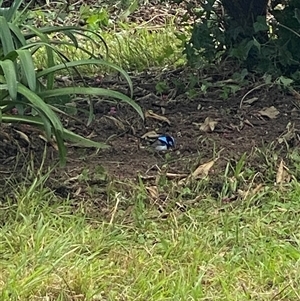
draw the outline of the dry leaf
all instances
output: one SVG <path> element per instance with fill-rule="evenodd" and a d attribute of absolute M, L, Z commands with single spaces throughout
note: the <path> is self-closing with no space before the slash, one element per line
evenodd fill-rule
<path fill-rule="evenodd" d="M 151 118 L 162 121 L 168 123 L 168 125 L 171 125 L 171 123 L 168 118 L 167 118 L 164 116 L 159 115 L 155 113 L 151 110 L 149 110 L 145 112 L 145 118 Z"/>
<path fill-rule="evenodd" d="M 254 188 L 249 189 L 245 191 L 240 189 L 238 189 L 238 194 L 240 198 L 244 200 L 248 198 L 249 196 L 253 196 L 257 194 L 262 188 L 263 187 L 262 184 L 260 184 Z"/>
<path fill-rule="evenodd" d="M 141 136 L 142 139 L 155 139 L 159 137 L 159 133 L 158 135 L 155 131 L 150 131 Z"/>
<path fill-rule="evenodd" d="M 278 168 L 276 176 L 276 184 L 280 184 L 289 182 L 290 180 L 290 176 L 288 172 L 288 168 L 284 165 L 284 163 L 282 159 L 281 161 Z"/>
<path fill-rule="evenodd" d="M 13 130 L 17 133 L 18 133 L 20 138 L 25 141 L 30 145 L 30 141 L 27 135 L 24 133 L 15 129 Z"/>
<path fill-rule="evenodd" d="M 218 122 L 217 120 L 213 120 L 212 118 L 208 117 L 207 117 L 204 122 L 205 123 L 193 123 L 193 125 L 198 126 L 201 131 L 206 132 L 210 132 L 214 131 L 215 127 L 216 126 Z"/>
<path fill-rule="evenodd" d="M 192 177 L 197 178 L 205 178 L 208 174 L 210 170 L 214 164 L 218 159 L 218 158 L 215 159 L 199 166 L 198 167 L 191 175 Z"/>
<path fill-rule="evenodd" d="M 277 139 L 279 144 L 283 143 L 284 142 L 289 142 L 293 140 L 296 136 L 296 132 L 295 125 L 294 123 L 289 122 L 286 127 L 286 131 Z"/>
<path fill-rule="evenodd" d="M 279 112 L 274 106 L 270 106 L 272 107 L 265 108 L 259 111 L 258 113 L 262 116 L 263 116 L 267 117 L 271 119 L 275 119 L 279 113 Z"/>
<path fill-rule="evenodd" d="M 50 140 L 46 140 L 48 139 L 42 135 L 38 135 L 38 137 L 46 143 L 48 143 L 57 151 L 59 150 L 58 146 L 55 140 L 55 137 L 52 137 L 54 138 Z"/>
<path fill-rule="evenodd" d="M 205 132 L 212 131 L 210 132 L 214 131 L 216 124 L 217 126 L 218 121 L 211 119 L 213 118 L 207 117 L 204 122 L 200 127 L 200 130 Z"/>

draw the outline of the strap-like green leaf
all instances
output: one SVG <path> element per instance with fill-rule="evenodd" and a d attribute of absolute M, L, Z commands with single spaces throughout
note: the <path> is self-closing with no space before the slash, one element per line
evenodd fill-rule
<path fill-rule="evenodd" d="M 16 100 L 17 96 L 17 77 L 15 69 L 14 62 L 10 61 L 12 60 L 7 60 L 0 61 L 0 67 L 1 67 L 6 81 L 7 87 L 10 97 L 14 100 Z"/>
<path fill-rule="evenodd" d="M 5 13 L 4 16 L 8 22 L 10 22 L 15 14 L 16 14 L 17 11 L 23 1 L 24 0 L 14 0 L 9 8 Z"/>
<path fill-rule="evenodd" d="M 15 51 L 18 53 L 20 61 L 21 67 L 22 65 L 22 70 L 26 79 L 27 82 L 30 89 L 34 91 L 36 90 L 36 73 L 33 61 L 32 56 L 29 50 L 23 50 L 22 49 Z"/>
<path fill-rule="evenodd" d="M 72 42 L 74 47 L 77 48 L 78 48 L 79 44 L 78 46 L 78 42 L 75 36 L 74 35 L 71 31 L 64 31 L 64 33 L 68 38 L 69 36 L 69 38 Z"/>
<path fill-rule="evenodd" d="M 104 143 L 98 142 L 93 141 L 83 137 L 64 128 L 63 132 L 63 136 L 64 140 L 77 144 L 79 146 L 86 147 L 105 148 L 109 148 L 109 146 Z M 9 115 L 3 115 L 2 117 L 2 121 L 6 123 L 23 123 L 30 124 L 36 126 L 37 126 L 42 129 L 44 125 L 44 124 L 40 116 L 31 116 Z"/>
<path fill-rule="evenodd" d="M 64 64 L 55 65 L 55 66 L 45 69 L 37 73 L 37 78 L 42 77 L 49 74 L 50 73 L 65 69 L 66 67 L 70 68 L 73 67 L 77 67 L 79 66 L 92 64 L 97 65 L 103 65 L 111 68 L 121 73 L 127 81 L 130 88 L 131 94 L 131 98 L 133 95 L 133 87 L 132 82 L 129 76 L 125 70 L 114 64 L 100 59 L 92 59 L 88 60 L 81 60 L 69 62 L 67 62 Z"/>
<path fill-rule="evenodd" d="M 36 36 L 40 38 L 41 41 L 45 43 L 45 47 L 47 60 L 47 67 L 51 67 L 55 65 L 53 50 L 54 50 L 53 47 L 50 47 L 51 42 L 50 41 L 47 35 L 41 32 L 42 31 L 30 25 L 28 25 L 27 28 L 34 32 Z M 54 74 L 48 74 L 47 77 L 47 87 L 48 89 L 52 89 L 54 85 Z"/>
<path fill-rule="evenodd" d="M 58 117 L 49 107 L 40 96 L 35 93 L 22 84 L 18 83 L 18 84 L 17 88 L 19 93 L 25 96 L 25 97 L 29 102 L 33 104 L 34 108 L 41 113 L 42 113 L 48 118 L 52 125 L 55 130 L 61 132 L 63 131 L 63 127 Z"/>
<path fill-rule="evenodd" d="M 57 146 L 58 146 L 60 161 L 61 166 L 65 166 L 66 162 L 66 152 L 67 154 L 66 146 L 65 146 L 62 133 L 60 133 L 55 130 L 54 129 L 54 133 L 56 140 Z"/>
<path fill-rule="evenodd" d="M 10 52 L 15 50 L 15 47 L 14 47 L 12 35 L 7 22 L 5 18 L 2 16 L 0 16 L 0 43 L 3 49 L 3 54 L 6 55 Z"/>
<path fill-rule="evenodd" d="M 26 39 L 25 40 L 24 36 L 19 27 L 12 23 L 9 23 L 8 25 L 10 29 L 14 34 L 19 45 L 19 47 L 23 46 L 27 44 Z"/>
<path fill-rule="evenodd" d="M 83 137 L 66 129 L 64 129 L 63 136 L 66 141 L 69 141 L 75 143 L 80 146 L 86 147 L 90 147 L 101 148 L 101 149 L 105 148 L 109 148 L 109 145 L 107 145 L 103 143 L 93 141 Z"/>
<path fill-rule="evenodd" d="M 133 100 L 127 96 L 119 92 L 102 88 L 82 87 L 65 87 L 59 89 L 43 91 L 39 93 L 40 96 L 44 98 L 48 98 L 57 96 L 66 95 L 77 94 L 96 95 L 108 97 L 118 99 L 128 104 L 134 108 L 141 117 L 143 119 L 144 119 L 144 115 L 142 110 L 140 106 Z"/>

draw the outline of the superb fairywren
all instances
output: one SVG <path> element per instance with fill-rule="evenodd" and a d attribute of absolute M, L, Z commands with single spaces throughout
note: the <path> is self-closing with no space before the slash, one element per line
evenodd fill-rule
<path fill-rule="evenodd" d="M 156 150 L 160 151 L 164 151 L 175 147 L 175 141 L 173 137 L 169 135 L 160 135 L 157 139 L 152 145 Z"/>

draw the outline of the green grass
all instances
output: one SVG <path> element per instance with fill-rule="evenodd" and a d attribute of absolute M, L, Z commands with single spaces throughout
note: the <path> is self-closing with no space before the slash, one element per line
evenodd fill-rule
<path fill-rule="evenodd" d="M 176 33 L 177 29 L 173 24 L 169 23 L 158 29 L 151 30 L 151 28 L 143 27 L 137 27 L 134 25 L 127 26 L 125 28 L 114 31 L 100 32 L 108 47 L 108 60 L 118 65 L 127 71 L 142 71 L 146 69 L 158 67 L 164 68 L 180 66 L 186 63 L 186 57 L 182 53 L 182 41 L 176 37 Z M 88 55 L 79 49 L 64 46 L 58 48 L 72 60 L 88 59 Z M 104 44 L 98 41 L 100 47 L 96 49 L 91 41 L 79 39 L 79 46 L 87 49 L 96 55 L 105 55 L 106 51 Z M 42 69 L 45 64 L 45 54 L 43 49 L 35 54 L 35 60 L 38 68 Z M 106 71 L 108 69 L 96 67 L 87 66 L 81 69 L 87 74 L 99 73 L 102 69 Z M 61 64 L 61 61 L 56 62 Z"/>
<path fill-rule="evenodd" d="M 125 21 L 113 21 L 109 19 L 109 13 L 104 9 L 108 17 L 109 25 L 103 26 L 99 20 L 103 20 L 98 15 L 98 11 L 91 8 L 86 8 L 85 17 L 95 17 L 95 22 L 91 22 L 86 25 L 87 28 L 101 35 L 108 47 L 108 59 L 114 63 L 128 71 L 142 71 L 154 67 L 164 68 L 180 66 L 186 63 L 186 58 L 183 52 L 183 43 L 188 40 L 190 35 L 189 29 L 183 27 L 179 29 L 175 22 L 176 17 L 166 17 L 165 24 L 155 25 L 148 22 L 141 24 L 130 23 Z M 95 35 L 87 33 L 88 38 L 78 35 L 76 37 L 79 46 L 88 50 L 98 57 L 102 56 L 106 57 L 106 49 L 102 41 Z M 56 15 L 55 11 L 49 11 L 35 10 L 29 12 L 23 16 L 24 20 L 28 17 L 29 21 L 39 27 L 42 26 L 56 25 Z M 69 59 L 73 60 L 80 59 L 87 59 L 90 57 L 83 51 L 73 47 L 64 45 L 60 47 L 56 45 Z M 45 65 L 45 49 L 41 49 L 35 55 L 36 67 L 42 69 Z M 66 20 L 66 24 L 77 24 L 82 12 L 72 12 L 65 16 Z M 95 73 L 108 69 L 88 66 L 80 69 L 87 74 Z M 52 37 L 56 44 L 61 37 L 57 35 Z M 62 63 L 59 59 L 57 63 Z"/>
<path fill-rule="evenodd" d="M 156 208 L 148 205 L 142 189 L 135 189 L 130 198 L 122 192 L 115 194 L 111 192 L 112 205 L 119 203 L 116 213 L 113 209 L 106 220 L 91 213 L 88 200 L 75 208 L 71 200 L 62 201 L 54 196 L 52 192 L 42 187 L 18 188 L 15 202 L 8 198 L 1 205 L 0 267 L 2 272 L 0 276 L 0 300 L 179 300 L 299 300 L 300 272 L 300 237 L 299 233 L 300 185 L 294 181 L 282 192 L 268 188 L 255 203 L 251 199 L 226 205 L 203 195 L 200 204 L 183 212 L 170 208 L 168 218 L 160 217 Z M 92 211 L 96 213 L 102 209 L 94 207 Z M 131 206 L 131 210 L 126 210 L 126 204 Z"/>
<path fill-rule="evenodd" d="M 129 26 L 116 33 L 103 33 L 103 38 L 107 43 L 109 50 L 109 55 L 113 62 L 114 62 L 126 70 L 133 70 L 140 71 L 154 67 L 158 67 L 162 68 L 167 67 L 175 67 L 186 63 L 186 59 L 182 52 L 182 42 L 177 38 L 176 34 L 177 30 L 174 24 L 170 23 L 157 29 L 155 28 L 139 26 Z"/>

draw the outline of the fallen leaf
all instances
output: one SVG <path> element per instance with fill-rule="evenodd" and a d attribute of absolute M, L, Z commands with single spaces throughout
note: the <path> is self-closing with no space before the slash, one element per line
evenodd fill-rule
<path fill-rule="evenodd" d="M 30 145 L 30 141 L 27 135 L 24 133 L 15 129 L 13 130 L 17 133 L 18 133 L 20 138 L 25 141 Z"/>
<path fill-rule="evenodd" d="M 224 203 L 226 204 L 229 203 L 230 203 L 237 200 L 238 198 L 238 196 L 236 195 L 234 195 L 230 197 L 226 197 L 221 200 L 223 204 Z"/>
<path fill-rule="evenodd" d="M 243 200 L 247 199 L 248 197 L 256 195 L 263 187 L 262 184 L 260 184 L 254 188 L 250 188 L 247 190 L 246 191 L 239 189 L 238 190 L 239 197 Z"/>
<path fill-rule="evenodd" d="M 159 133 L 158 135 L 155 131 L 150 131 L 141 136 L 142 139 L 155 139 L 159 137 Z"/>
<path fill-rule="evenodd" d="M 218 159 L 218 158 L 215 159 L 199 166 L 197 168 L 191 175 L 192 177 L 197 178 L 205 178 L 208 174 L 210 170 L 214 164 Z"/>
<path fill-rule="evenodd" d="M 218 122 L 217 120 L 213 120 L 211 117 L 207 117 L 204 122 L 205 123 L 193 123 L 194 125 L 199 126 L 199 129 L 204 132 L 210 132 L 214 131 L 215 127 L 216 126 Z"/>
<path fill-rule="evenodd" d="M 279 137 L 277 139 L 279 144 L 280 144 L 284 142 L 289 142 L 293 140 L 297 136 L 296 133 L 295 124 L 290 122 L 289 122 L 286 127 L 286 131 Z"/>
<path fill-rule="evenodd" d="M 265 108 L 257 112 L 262 116 L 263 116 L 267 117 L 271 119 L 275 119 L 279 113 L 279 112 L 274 106 L 270 106 L 272 107 Z"/>
<path fill-rule="evenodd" d="M 289 182 L 290 180 L 290 176 L 288 172 L 288 168 L 284 165 L 284 163 L 282 159 L 281 161 L 278 168 L 276 176 L 276 184 L 280 184 Z"/>
<path fill-rule="evenodd" d="M 145 112 L 145 118 L 151 118 L 165 122 L 169 125 L 171 125 L 171 123 L 167 117 L 159 115 L 155 113 L 151 110 L 149 110 Z"/>

